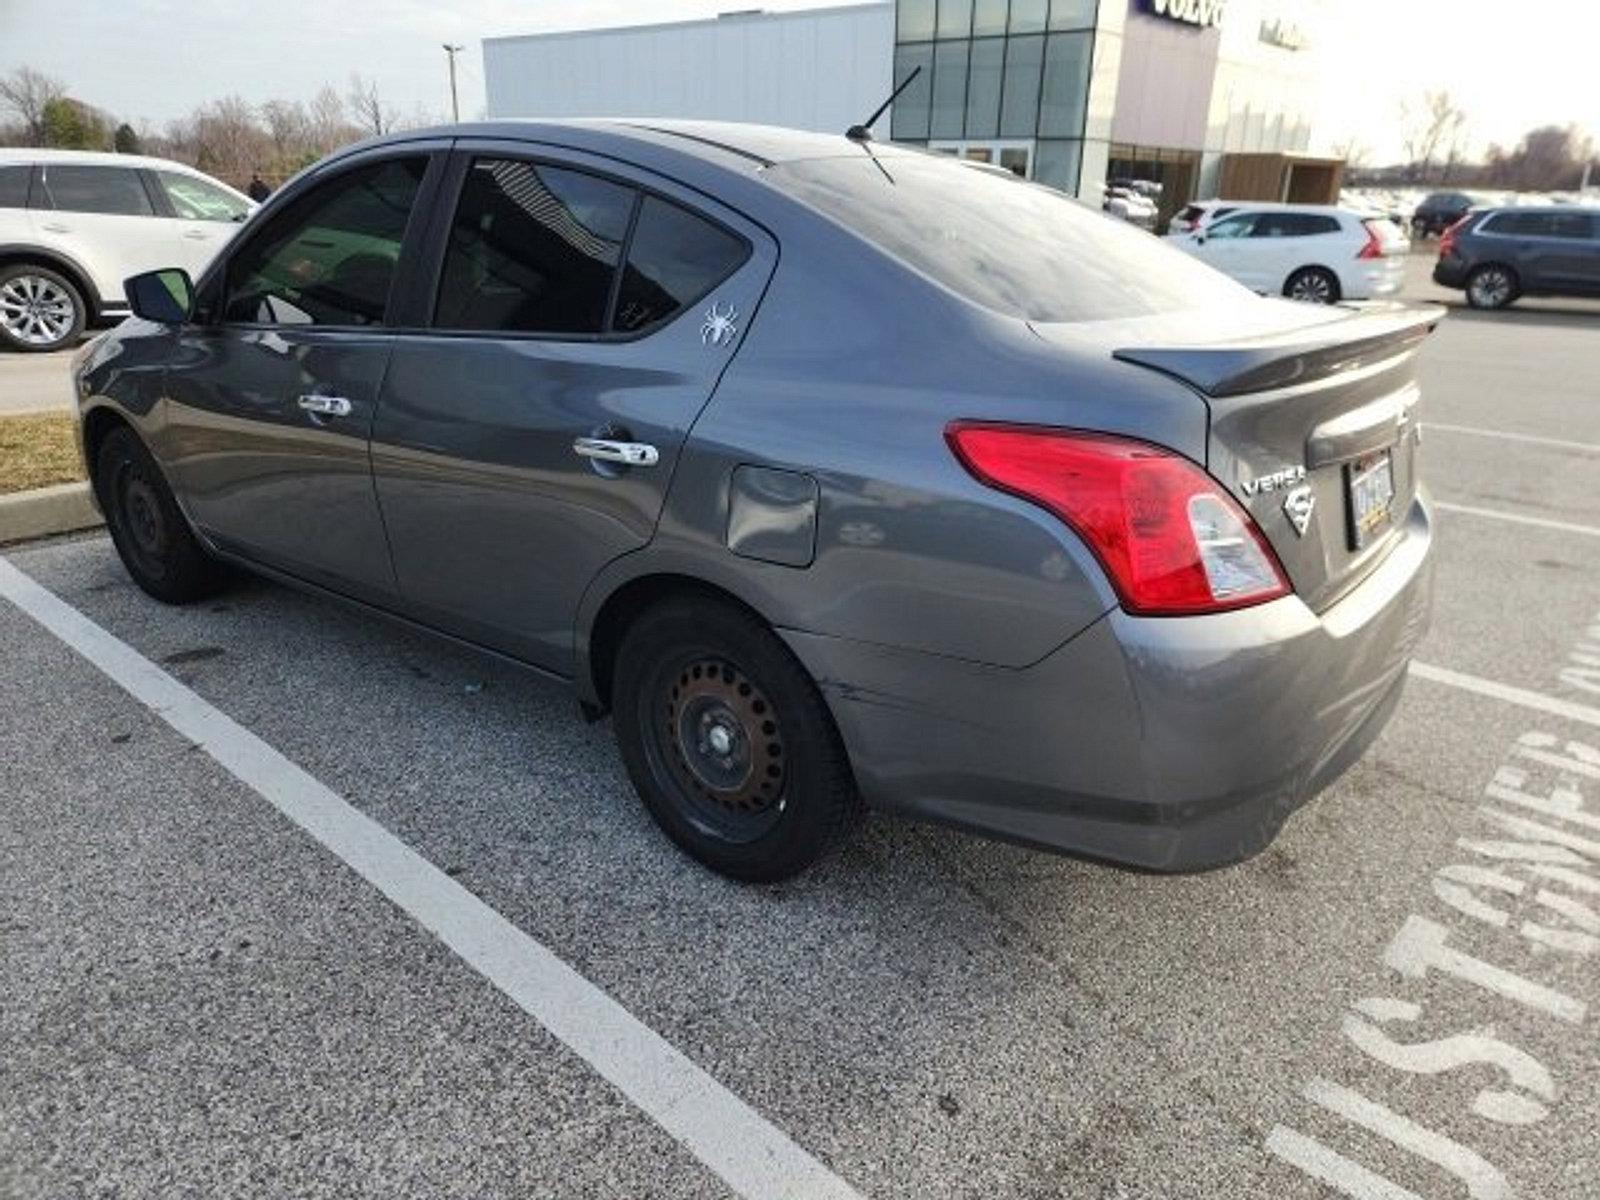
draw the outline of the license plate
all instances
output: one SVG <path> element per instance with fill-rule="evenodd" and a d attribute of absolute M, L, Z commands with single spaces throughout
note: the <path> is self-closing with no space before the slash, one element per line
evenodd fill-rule
<path fill-rule="evenodd" d="M 1392 503 L 1395 493 L 1391 455 L 1387 450 L 1349 465 L 1346 469 L 1347 487 L 1349 498 L 1351 541 L 1354 549 L 1359 550 L 1372 543 L 1389 527 L 1392 517 Z"/>

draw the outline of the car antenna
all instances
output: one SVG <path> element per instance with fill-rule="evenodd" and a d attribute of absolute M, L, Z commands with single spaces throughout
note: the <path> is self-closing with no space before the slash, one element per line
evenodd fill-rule
<path fill-rule="evenodd" d="M 890 106 L 921 72 L 922 67 L 919 63 L 891 93 L 889 97 L 875 110 L 865 123 L 851 126 L 846 132 L 846 137 L 852 140 L 864 142 L 872 140 L 871 128 Z"/>

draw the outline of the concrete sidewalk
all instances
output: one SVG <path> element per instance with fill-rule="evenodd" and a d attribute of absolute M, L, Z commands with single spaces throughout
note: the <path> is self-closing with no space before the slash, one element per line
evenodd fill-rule
<path fill-rule="evenodd" d="M 0 416 L 31 412 L 70 411 L 74 404 L 68 371 L 73 350 L 46 354 L 0 352 Z"/>

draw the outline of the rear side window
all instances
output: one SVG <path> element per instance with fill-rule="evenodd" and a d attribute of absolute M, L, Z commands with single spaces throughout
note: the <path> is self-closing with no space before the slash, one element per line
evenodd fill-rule
<path fill-rule="evenodd" d="M 28 193 L 32 172 L 31 165 L 0 165 L 0 208 L 27 208 Z"/>
<path fill-rule="evenodd" d="M 627 262 L 620 287 L 613 327 L 620 332 L 634 332 L 660 322 L 700 299 L 741 265 L 750 253 L 745 240 L 674 204 L 650 195 L 644 198 L 630 243 Z"/>
<path fill-rule="evenodd" d="M 98 214 L 149 216 L 154 214 L 153 206 L 136 169 L 112 166 L 45 164 L 41 169 L 42 206 L 59 211 Z"/>
<path fill-rule="evenodd" d="M 450 232 L 435 311 L 435 326 L 449 329 L 579 335 L 596 335 L 604 332 L 614 279 L 637 194 L 632 189 L 579 171 L 522 161 L 477 159 L 468 172 Z"/>
<path fill-rule="evenodd" d="M 314 187 L 242 248 L 228 264 L 223 319 L 238 322 L 295 325 L 364 326 L 382 322 L 409 218 L 428 162 L 419 156 L 385 161 L 352 170 Z"/>
<path fill-rule="evenodd" d="M 1092 210 L 1054 189 L 971 169 L 939 157 L 912 152 L 884 153 L 785 162 L 766 169 L 761 178 L 908 266 L 967 299 L 1001 313 L 1043 322 L 1080 321 L 1146 315 L 1238 299 L 1246 290 L 1204 264 L 1127 223 Z"/>
<path fill-rule="evenodd" d="M 1215 221 L 1203 230 L 1206 236 L 1213 239 L 1228 239 L 1250 237 L 1259 218 L 1257 214 L 1246 213 Z"/>

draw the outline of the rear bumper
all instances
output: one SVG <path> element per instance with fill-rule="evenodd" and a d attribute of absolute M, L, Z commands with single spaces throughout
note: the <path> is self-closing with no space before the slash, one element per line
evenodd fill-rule
<path fill-rule="evenodd" d="M 1466 280 L 1467 265 L 1464 260 L 1453 256 L 1448 258 L 1439 258 L 1432 271 L 1432 278 L 1435 283 L 1449 288 L 1464 288 Z"/>
<path fill-rule="evenodd" d="M 1380 732 L 1398 702 L 1408 660 L 1426 628 L 1431 591 L 1431 519 L 1420 499 L 1408 514 L 1397 544 L 1373 574 L 1326 612 L 1315 614 L 1295 597 L 1235 612 L 1197 618 L 1135 618 L 1116 609 L 1029 669 L 1011 670 L 788 631 L 784 636 L 821 684 L 841 730 L 865 797 L 877 806 L 1011 840 L 1158 872 L 1204 870 L 1243 860 L 1266 846 L 1293 812 L 1347 769 Z"/>

